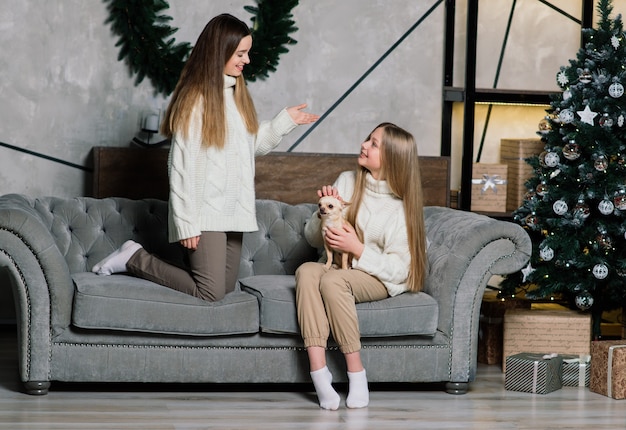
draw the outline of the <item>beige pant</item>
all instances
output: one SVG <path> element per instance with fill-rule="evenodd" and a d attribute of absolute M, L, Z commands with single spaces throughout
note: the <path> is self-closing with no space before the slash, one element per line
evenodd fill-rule
<path fill-rule="evenodd" d="M 296 299 L 298 320 L 305 347 L 317 346 L 326 348 L 329 335 L 331 330 L 335 340 L 344 354 L 355 352 L 361 350 L 360 334 L 356 310 L 356 303 L 380 300 L 388 297 L 388 292 L 384 284 L 374 277 L 359 270 L 353 269 L 346 270 L 326 269 L 324 265 L 319 263 L 309 262 L 302 265 L 296 270 Z"/>
<path fill-rule="evenodd" d="M 142 248 L 133 255 L 127 263 L 127 270 L 132 274 L 207 301 L 217 301 L 222 299 L 226 294 L 234 290 L 238 274 L 242 243 L 242 233 L 208 232 L 202 232 L 197 250 L 187 250 L 189 259 L 189 268 L 185 269 L 168 263 L 149 253 Z"/>

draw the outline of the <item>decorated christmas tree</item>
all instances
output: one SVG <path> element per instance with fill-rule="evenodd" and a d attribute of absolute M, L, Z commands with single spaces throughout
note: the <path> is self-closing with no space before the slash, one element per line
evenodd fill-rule
<path fill-rule="evenodd" d="M 558 299 L 593 314 L 594 336 L 600 336 L 600 317 L 603 312 L 623 307 L 626 297 L 626 97 L 623 92 L 626 81 L 626 35 L 623 30 L 620 14 L 611 20 L 612 0 L 601 0 L 598 4 L 599 22 L 596 29 L 583 29 L 584 45 L 568 66 L 561 67 L 555 78 L 562 92 L 553 96 L 547 115 L 539 124 L 539 134 L 546 147 L 542 153 L 527 160 L 534 170 L 534 176 L 526 182 L 528 190 L 521 207 L 514 212 L 514 220 L 527 230 L 533 242 L 533 253 L 528 266 L 519 273 L 508 277 L 502 282 L 503 294 L 507 295 L 523 291 L 529 299 Z"/>

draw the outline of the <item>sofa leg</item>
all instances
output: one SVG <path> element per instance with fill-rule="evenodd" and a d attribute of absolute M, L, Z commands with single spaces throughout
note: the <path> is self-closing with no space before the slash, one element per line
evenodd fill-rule
<path fill-rule="evenodd" d="M 47 395 L 49 388 L 51 384 L 49 381 L 28 381 L 24 383 L 26 393 L 30 395 Z"/>
<path fill-rule="evenodd" d="M 459 395 L 468 393 L 467 392 L 469 387 L 469 383 L 465 382 L 447 382 L 446 385 L 446 392 L 450 394 L 454 394 Z"/>

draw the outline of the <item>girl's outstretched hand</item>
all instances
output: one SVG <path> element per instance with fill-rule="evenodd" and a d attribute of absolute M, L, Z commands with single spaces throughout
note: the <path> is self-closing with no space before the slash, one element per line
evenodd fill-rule
<path fill-rule="evenodd" d="M 306 112 L 302 111 L 307 107 L 307 104 L 300 104 L 300 105 L 289 107 L 286 109 L 294 123 L 301 125 L 309 124 L 314 122 L 318 120 L 320 116 L 319 115 Z"/>

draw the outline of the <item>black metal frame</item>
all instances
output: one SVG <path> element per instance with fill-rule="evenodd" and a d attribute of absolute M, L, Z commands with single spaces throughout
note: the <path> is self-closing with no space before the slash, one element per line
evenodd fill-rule
<path fill-rule="evenodd" d="M 465 83 L 465 88 L 453 87 L 453 73 L 456 0 L 446 0 L 445 7 L 444 63 L 441 146 L 440 152 L 442 156 L 451 156 L 452 138 L 452 121 L 453 103 L 458 102 L 464 102 L 463 123 L 463 151 L 461 163 L 461 191 L 458 201 L 458 208 L 465 210 L 470 210 L 471 204 L 471 185 L 474 145 L 475 104 L 480 102 L 491 103 L 502 103 L 549 104 L 551 92 L 533 91 L 511 91 L 492 89 L 476 89 L 476 59 L 479 0 L 468 0 L 467 13 Z M 593 15 L 594 0 L 582 0 L 582 13 L 581 28 L 591 28 Z"/>

